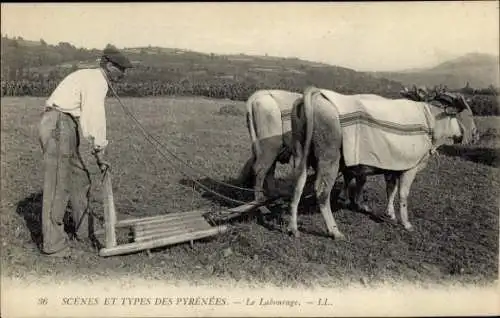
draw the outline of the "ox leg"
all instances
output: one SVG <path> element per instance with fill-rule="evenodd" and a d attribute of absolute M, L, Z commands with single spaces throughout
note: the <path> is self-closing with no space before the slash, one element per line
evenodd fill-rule
<path fill-rule="evenodd" d="M 368 213 L 372 210 L 366 205 L 361 203 L 361 195 L 365 184 L 367 179 L 366 175 L 357 175 L 350 171 L 345 167 L 342 172 L 344 179 L 344 186 L 343 190 L 344 192 L 342 200 L 344 205 L 351 208 L 355 211 L 359 211 L 364 213 Z M 354 179 L 355 181 L 354 185 L 352 184 Z M 351 188 L 354 187 L 354 190 Z"/>
<path fill-rule="evenodd" d="M 344 182 L 343 186 L 342 191 L 339 195 L 339 199 L 340 203 L 347 207 L 348 206 L 350 206 L 351 202 L 350 198 L 351 196 L 350 191 L 351 183 L 354 177 L 347 169 L 344 169 L 344 171 L 342 171 Z"/>
<path fill-rule="evenodd" d="M 391 220 L 396 221 L 395 211 L 394 206 L 394 202 L 396 195 L 398 187 L 399 177 L 396 175 L 389 173 L 384 175 L 386 183 L 386 188 L 387 198 L 388 200 L 386 210 L 386 214 Z"/>
<path fill-rule="evenodd" d="M 359 175 L 354 179 L 356 180 L 354 193 L 351 193 L 351 199 L 350 197 L 351 204 L 352 204 L 355 211 L 359 211 L 365 213 L 370 213 L 371 209 L 365 204 L 361 203 L 361 197 L 364 185 L 365 185 L 367 178 L 365 175 Z"/>
<path fill-rule="evenodd" d="M 275 166 L 276 159 L 279 152 L 279 145 L 273 145 L 269 143 L 263 146 L 264 151 L 261 152 L 260 156 L 258 156 L 255 162 L 254 168 L 255 174 L 255 200 L 259 202 L 266 200 L 266 195 L 264 192 L 264 182 L 268 181 L 267 182 L 267 186 L 271 185 L 270 184 L 270 180 L 274 175 L 274 169 L 271 167 Z"/>
<path fill-rule="evenodd" d="M 297 221 L 298 207 L 307 178 L 307 164 L 303 165 L 301 164 L 301 160 L 303 155 L 302 150 L 302 146 L 299 141 L 294 145 L 295 155 L 299 163 L 297 167 L 294 172 L 294 175 L 296 180 L 294 192 L 290 204 L 290 222 L 287 229 L 289 233 L 293 234 L 296 238 L 299 236 Z"/>
<path fill-rule="evenodd" d="M 315 184 L 316 198 L 321 212 L 326 224 L 328 234 L 338 240 L 346 239 L 339 229 L 332 212 L 330 200 L 332 188 L 337 180 L 338 173 L 340 169 L 342 156 L 341 154 L 342 134 L 337 112 L 335 107 L 332 107 L 331 103 L 322 97 L 319 97 L 314 101 L 318 104 L 315 105 L 314 122 L 316 128 L 313 132 L 313 144 L 318 164 L 317 176 Z"/>
<path fill-rule="evenodd" d="M 302 144 L 299 142 L 296 143 L 298 144 L 294 146 L 294 156 L 295 163 L 294 165 L 292 174 L 295 179 L 299 178 L 299 177 L 302 172 L 301 159 L 302 161 L 303 153 Z M 307 173 L 307 166 L 306 168 L 306 175 Z"/>
<path fill-rule="evenodd" d="M 413 227 L 408 219 L 408 205 L 407 201 L 410 191 L 411 186 L 415 178 L 418 171 L 418 167 L 416 167 L 406 171 L 401 175 L 400 180 L 399 188 L 400 204 L 400 208 L 401 220 L 403 225 L 405 229 L 409 231 L 413 231 Z"/>
<path fill-rule="evenodd" d="M 332 213 L 330 201 L 331 191 L 336 180 L 339 168 L 339 159 L 332 161 L 320 161 L 315 186 L 316 195 L 320 210 L 326 223 L 328 234 L 336 239 L 341 240 L 345 238 L 338 228 L 338 227 Z"/>
<path fill-rule="evenodd" d="M 241 171 L 239 176 L 238 183 L 243 185 L 246 186 L 251 186 L 253 187 L 255 183 L 255 174 L 253 169 L 255 162 L 255 156 L 252 152 L 252 155 L 246 162 Z"/>
<path fill-rule="evenodd" d="M 265 176 L 264 183 L 264 187 L 267 194 L 272 196 L 273 194 L 275 195 L 279 194 L 277 192 L 278 187 L 276 185 L 275 173 L 276 167 L 276 161 L 274 161 L 271 165 L 267 172 Z"/>
<path fill-rule="evenodd" d="M 354 177 L 354 175 L 351 170 L 346 167 L 345 162 L 343 157 L 341 157 L 340 162 L 340 166 L 339 170 L 341 171 L 343 179 L 343 186 L 338 196 L 338 199 L 339 203 L 346 207 L 350 206 L 351 202 L 350 201 L 350 189 L 352 180 Z"/>
<path fill-rule="evenodd" d="M 312 145 L 310 151 L 309 149 L 309 154 L 307 170 L 309 171 L 309 168 L 312 168 L 313 172 L 312 175 L 308 175 L 306 179 L 306 184 L 304 190 L 306 196 L 310 195 L 313 192 L 314 188 L 314 181 L 315 181 L 317 177 L 318 165 L 317 159 L 315 156 L 313 147 Z"/>

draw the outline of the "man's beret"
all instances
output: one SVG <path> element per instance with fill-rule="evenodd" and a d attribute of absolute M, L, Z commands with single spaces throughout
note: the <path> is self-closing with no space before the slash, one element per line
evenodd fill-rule
<path fill-rule="evenodd" d="M 124 56 L 121 52 L 114 48 L 109 47 L 104 49 L 103 53 L 103 57 L 104 57 L 111 62 L 124 69 L 128 68 L 132 68 L 133 66 L 127 57 Z"/>

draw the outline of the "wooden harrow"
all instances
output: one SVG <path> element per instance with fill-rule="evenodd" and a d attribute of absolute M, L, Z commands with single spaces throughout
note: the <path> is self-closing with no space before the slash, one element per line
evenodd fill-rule
<path fill-rule="evenodd" d="M 212 226 L 204 217 L 205 211 L 201 210 L 196 210 L 178 213 L 169 213 L 164 215 L 132 219 L 127 219 L 118 221 L 116 217 L 110 171 L 105 171 L 103 178 L 104 206 L 104 219 L 105 223 L 104 230 L 96 231 L 95 235 L 104 234 L 104 246 L 99 251 L 99 255 L 103 257 L 120 255 L 132 253 L 180 243 L 189 242 L 193 245 L 193 241 L 223 233 L 228 229 L 226 225 Z M 263 212 L 269 212 L 263 203 L 258 204 L 254 202 L 251 202 L 222 212 L 226 220 L 258 208 Z M 118 244 L 117 239 L 117 228 L 128 229 L 133 237 L 133 242 Z"/>

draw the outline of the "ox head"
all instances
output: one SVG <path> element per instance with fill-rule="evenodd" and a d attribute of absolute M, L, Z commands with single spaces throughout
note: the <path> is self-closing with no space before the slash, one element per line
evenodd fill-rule
<path fill-rule="evenodd" d="M 428 100 L 430 95 L 428 88 L 424 86 L 420 86 L 418 87 L 414 85 L 410 91 L 407 87 L 404 87 L 399 93 L 405 98 L 418 102 L 424 102 Z"/>
<path fill-rule="evenodd" d="M 400 92 L 401 95 L 406 98 L 415 101 L 425 101 L 428 99 L 429 93 L 428 89 L 424 86 L 421 86 L 417 88 L 414 84 L 411 90 L 410 90 L 406 87 L 403 88 Z"/>
<path fill-rule="evenodd" d="M 433 98 L 433 100 L 439 101 L 444 109 L 444 114 L 452 118 L 452 122 L 457 129 L 458 132 L 453 136 L 455 142 L 465 144 L 474 143 L 480 138 L 475 124 L 472 111 L 467 100 L 460 94 L 441 91 L 438 91 Z"/>

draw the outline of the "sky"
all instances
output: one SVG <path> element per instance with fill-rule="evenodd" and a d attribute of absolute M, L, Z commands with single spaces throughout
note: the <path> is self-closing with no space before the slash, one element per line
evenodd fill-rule
<path fill-rule="evenodd" d="M 1 3 L 1 33 L 10 37 L 20 36 L 28 40 L 39 40 L 43 38 L 49 45 L 67 41 L 78 47 L 103 49 L 109 42 L 118 47 L 156 46 L 186 49 L 208 53 L 225 54 L 238 53 L 293 57 L 346 67 L 361 71 L 385 71 L 434 66 L 443 61 L 469 53 L 486 53 L 499 55 L 499 1 L 454 1 L 437 2 L 339 2 L 211 3 L 60 3 Z"/>

